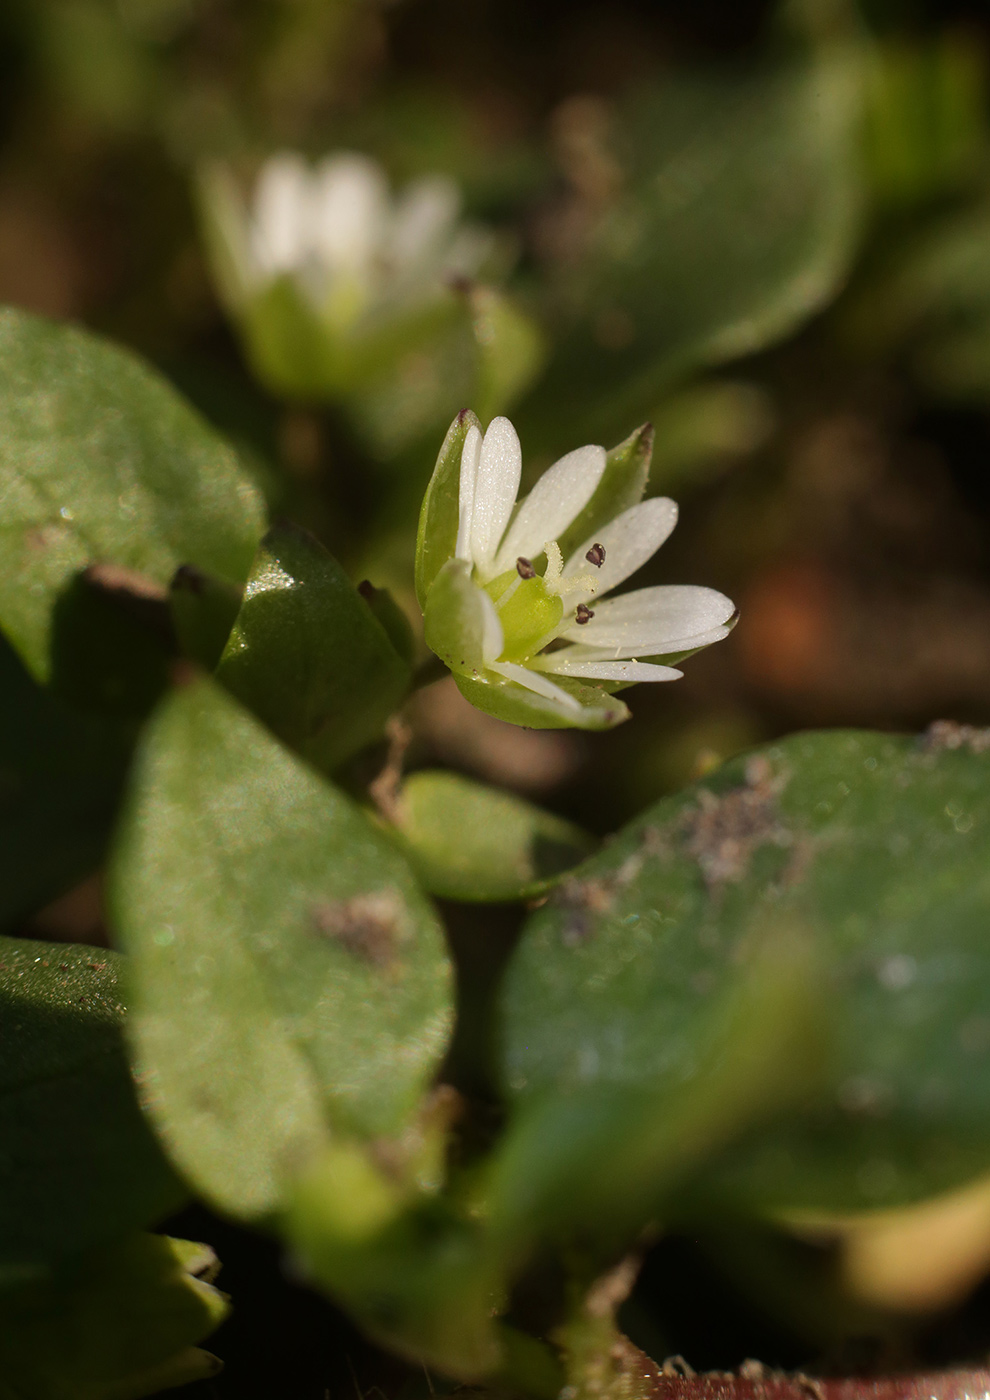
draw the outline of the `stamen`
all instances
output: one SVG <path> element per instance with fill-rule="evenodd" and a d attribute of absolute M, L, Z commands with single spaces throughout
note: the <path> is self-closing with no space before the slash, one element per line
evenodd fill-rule
<path fill-rule="evenodd" d="M 550 591 L 557 592 L 555 585 L 559 582 L 563 568 L 563 559 L 561 551 L 556 541 L 546 541 L 543 548 L 547 558 L 547 565 L 544 576 L 544 582 Z"/>
<path fill-rule="evenodd" d="M 576 609 L 575 619 L 577 624 L 582 625 L 587 624 L 595 615 L 593 611 L 587 607 L 584 603 L 579 603 Z"/>
<path fill-rule="evenodd" d="M 526 580 L 536 577 L 536 571 L 531 562 L 522 556 L 516 559 L 516 568 L 520 578 Z"/>
<path fill-rule="evenodd" d="M 594 543 L 587 552 L 585 558 L 597 568 L 601 568 L 605 562 L 606 554 L 604 546 L 599 543 Z"/>
<path fill-rule="evenodd" d="M 544 545 L 547 561 L 547 566 L 543 580 L 548 592 L 554 595 L 563 597 L 576 591 L 595 593 L 598 587 L 593 576 L 586 573 L 565 579 L 561 577 L 563 569 L 563 556 L 556 541 L 547 541 Z"/>

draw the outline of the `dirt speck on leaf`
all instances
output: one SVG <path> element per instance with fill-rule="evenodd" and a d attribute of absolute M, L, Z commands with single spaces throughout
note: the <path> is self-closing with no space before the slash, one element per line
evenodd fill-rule
<path fill-rule="evenodd" d="M 580 879 L 572 876 L 564 880 L 558 890 L 554 902 L 567 912 L 561 934 L 561 941 L 568 947 L 574 947 L 584 942 L 591 934 L 596 917 L 609 911 L 613 899 L 616 882 L 616 876 L 602 878 L 591 877 Z"/>
<path fill-rule="evenodd" d="M 767 759 L 757 754 L 748 761 L 745 771 L 745 785 L 719 795 L 703 788 L 699 791 L 697 806 L 688 809 L 681 820 L 685 837 L 684 848 L 697 862 L 709 891 L 716 891 L 725 884 L 739 881 L 746 875 L 752 856 L 757 849 L 768 842 L 784 848 L 793 844 L 793 835 L 780 821 L 777 800 L 787 781 L 787 775 L 775 775 Z"/>
<path fill-rule="evenodd" d="M 940 720 L 932 723 L 921 737 L 921 746 L 926 753 L 934 754 L 963 749 L 977 755 L 990 752 L 990 728 L 981 728 L 948 720 Z"/>
<path fill-rule="evenodd" d="M 354 896 L 347 900 L 322 903 L 314 906 L 311 911 L 313 925 L 319 934 L 339 942 L 350 954 L 375 967 L 386 968 L 394 964 L 405 930 L 405 910 L 395 891 L 381 890 Z"/>

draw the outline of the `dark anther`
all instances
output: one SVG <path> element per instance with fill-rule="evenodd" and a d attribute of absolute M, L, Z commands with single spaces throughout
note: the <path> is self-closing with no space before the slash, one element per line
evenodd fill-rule
<path fill-rule="evenodd" d="M 516 568 L 519 575 L 522 579 L 530 579 L 536 576 L 536 572 L 531 562 L 523 557 L 519 557 L 516 562 Z"/>
<path fill-rule="evenodd" d="M 587 552 L 585 557 L 591 564 L 597 568 L 601 568 L 605 561 L 606 555 L 604 546 L 599 543 L 594 543 Z"/>
<path fill-rule="evenodd" d="M 361 597 L 370 602 L 375 596 L 377 592 L 376 588 L 373 586 L 369 580 L 365 579 L 357 585 L 357 590 Z"/>
<path fill-rule="evenodd" d="M 583 625 L 589 622 L 595 613 L 584 604 L 582 603 L 576 607 L 576 621 L 578 625 Z"/>

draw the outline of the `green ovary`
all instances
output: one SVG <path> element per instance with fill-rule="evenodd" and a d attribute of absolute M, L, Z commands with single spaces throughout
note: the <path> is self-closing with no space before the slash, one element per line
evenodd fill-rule
<path fill-rule="evenodd" d="M 504 645 L 500 660 L 520 663 L 530 657 L 559 624 L 563 615 L 563 605 L 559 596 L 549 593 L 541 577 L 520 581 L 514 589 L 499 587 L 506 576 L 501 576 L 488 587 L 494 597 L 504 635 Z M 500 606 L 498 599 L 507 594 L 506 602 Z"/>

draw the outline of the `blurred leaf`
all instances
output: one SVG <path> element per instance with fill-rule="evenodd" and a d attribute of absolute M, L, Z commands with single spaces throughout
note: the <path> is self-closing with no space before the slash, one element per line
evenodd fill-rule
<path fill-rule="evenodd" d="M 216 1259 L 209 1247 L 157 1235 L 139 1234 L 93 1252 L 65 1266 L 56 1276 L 15 1289 L 0 1290 L 0 1396 L 5 1400 L 134 1400 L 217 1374 L 221 1363 L 195 1345 L 216 1329 L 230 1311 L 223 1294 L 195 1275 L 216 1269 Z"/>
<path fill-rule="evenodd" d="M 113 6 L 97 0 L 52 0 L 38 7 L 40 58 L 47 69 L 50 83 L 77 121 L 129 132 L 143 125 L 158 93 L 158 74 L 152 58 L 132 36 Z"/>
<path fill-rule="evenodd" d="M 948 729 L 925 742 L 855 731 L 799 735 L 728 765 L 690 790 L 657 804 L 534 915 L 509 971 L 505 992 L 505 1075 L 511 1091 L 538 1125 L 541 1111 L 551 1122 L 559 1096 L 624 1095 L 647 1090 L 668 1099 L 704 1097 L 728 1070 L 703 1074 L 722 1006 L 745 979 L 767 930 L 776 928 L 782 961 L 806 944 L 812 977 L 804 989 L 807 1020 L 828 1028 L 827 1077 L 805 1080 L 806 1105 L 770 1126 L 755 1128 L 701 1187 L 697 1170 L 691 1186 L 707 1201 L 713 1191 L 760 1210 L 804 1207 L 846 1209 L 911 1200 L 973 1176 L 990 1162 L 990 1023 L 985 1014 L 990 973 L 985 933 L 990 897 L 986 843 L 990 832 L 990 753 L 980 736 Z M 745 1127 L 737 1085 L 712 1105 L 726 1119 L 725 1141 Z M 726 1052 L 739 1061 L 748 1049 L 737 1037 Z M 629 1129 L 619 1121 L 614 1143 Z"/>
<path fill-rule="evenodd" d="M 607 438 L 648 411 L 662 389 L 691 369 L 750 354 L 787 335 L 830 301 L 844 280 L 856 250 L 862 192 L 855 159 L 861 87 L 859 57 L 853 48 L 834 46 L 804 65 L 741 77 L 668 75 L 621 112 L 607 159 L 619 192 L 609 195 L 567 289 L 572 308 L 556 356 L 532 406 L 535 427 L 552 411 L 554 425 L 565 422 L 571 435 Z"/>
<path fill-rule="evenodd" d="M 739 458 L 758 450 L 771 438 L 776 423 L 772 399 L 760 386 L 742 381 L 721 380 L 698 384 L 668 397 L 656 407 L 652 416 L 656 443 L 651 473 L 651 485 L 654 493 L 679 491 L 708 482 Z"/>
<path fill-rule="evenodd" d="M 121 959 L 101 948 L 0 938 L 0 1019 L 5 1050 L 0 1076 L 0 1139 L 3 1143 L 3 1190 L 0 1196 L 0 1287 L 37 1276 L 46 1264 L 153 1221 L 181 1204 L 184 1195 L 160 1152 L 138 1108 L 122 1041 L 118 980 Z"/>
<path fill-rule="evenodd" d="M 395 820 L 417 875 L 428 892 L 450 899 L 485 902 L 525 899 L 546 890 L 593 849 L 594 840 L 574 825 L 515 796 L 447 771 L 422 771 L 407 778 L 399 794 Z"/>
<path fill-rule="evenodd" d="M 866 150 L 873 191 L 882 203 L 896 207 L 910 206 L 957 188 L 978 174 L 987 143 L 986 98 L 986 60 L 979 47 L 961 35 L 947 33 L 922 46 L 909 46 L 902 41 L 876 45 L 871 49 L 867 68 L 866 103 Z"/>
<path fill-rule="evenodd" d="M 124 566 L 165 587 L 180 564 L 189 563 L 229 580 L 240 581 L 246 573 L 263 520 L 261 498 L 240 471 L 231 451 L 164 381 L 133 355 L 77 328 L 52 324 L 9 308 L 0 314 L 0 474 L 6 503 L 0 533 L 6 563 L 0 574 L 0 623 L 30 669 L 42 681 L 52 671 L 53 613 L 58 600 L 81 570 L 93 563 Z"/>
<path fill-rule="evenodd" d="M 204 678 L 166 699 L 152 721 L 139 760 L 113 869 L 112 898 L 116 929 L 131 955 L 131 1032 L 141 1066 L 155 1079 L 153 1111 L 173 1159 L 207 1199 L 237 1217 L 259 1218 L 279 1208 L 288 1182 L 335 1130 L 369 1136 L 396 1133 L 407 1123 L 444 1047 L 450 1023 L 449 971 L 437 922 L 397 851 L 340 792 L 295 758 L 218 686 Z"/>
<path fill-rule="evenodd" d="M 885 274 L 874 278 L 851 303 L 844 324 L 845 334 L 860 348 L 875 356 L 902 351 L 905 342 L 916 376 L 930 392 L 954 401 L 990 402 L 990 203 L 985 201 L 952 214 L 914 238 Z"/>
<path fill-rule="evenodd" d="M 544 366 L 548 348 L 539 326 L 511 299 L 494 287 L 475 284 L 468 287 L 465 293 L 470 310 L 478 367 L 472 402 L 482 421 L 487 424 L 495 416 L 507 412 L 533 381 Z"/>
<path fill-rule="evenodd" d="M 331 1146 L 295 1184 L 284 1222 L 288 1241 L 312 1277 L 357 1317 L 363 1329 L 379 1342 L 414 1362 L 439 1368 L 447 1374 L 472 1381 L 494 1371 L 501 1355 L 494 1317 L 503 1304 L 496 1276 L 481 1248 L 477 1222 L 463 1217 L 446 1197 L 404 1202 L 402 1194 L 367 1157 L 347 1145 Z"/>
<path fill-rule="evenodd" d="M 131 740 L 129 729 L 101 716 L 79 714 L 33 682 L 9 644 L 0 636 L 0 924 L 8 924 L 42 907 L 100 865 L 123 781 Z"/>
<path fill-rule="evenodd" d="M 548 964 L 523 990 L 519 957 L 510 969 L 502 1050 L 509 1065 L 534 1065 L 555 1055 L 565 1066 L 554 1080 L 537 1072 L 523 1086 L 520 1072 L 509 1086 L 516 1096 L 515 1112 L 490 1170 L 488 1208 L 491 1248 L 512 1270 L 541 1239 L 577 1235 L 607 1255 L 626 1245 L 650 1223 L 680 1183 L 748 1126 L 763 1122 L 805 1100 L 820 1078 L 827 1036 L 817 994 L 821 975 L 817 951 L 800 926 L 767 921 L 747 924 L 733 971 L 696 1012 L 689 1029 L 680 1033 L 666 1000 L 656 995 L 658 978 L 650 978 L 634 951 L 643 903 L 652 893 L 630 875 L 632 894 L 619 921 L 625 933 L 612 944 L 624 968 L 617 977 L 590 971 L 576 929 L 615 917 L 608 903 L 608 880 L 595 879 L 607 857 L 600 856 L 563 884 L 551 908 L 567 910 L 556 940 L 585 971 L 585 986 L 574 996 L 575 974 L 543 939 Z M 521 1043 L 539 996 L 544 994 L 546 1019 L 535 1037 L 532 1056 Z M 522 945 L 523 967 L 533 955 L 532 929 Z M 635 854 L 616 871 L 620 880 L 635 870 Z M 591 1024 L 567 1032 L 584 1011 Z M 637 971 L 644 974 L 640 986 L 631 987 Z M 545 995 L 551 980 L 557 981 L 554 995 Z M 655 907 L 644 916 L 665 918 Z"/>
<path fill-rule="evenodd" d="M 260 544 L 237 618 L 216 673 L 223 684 L 290 746 L 323 770 L 331 770 L 381 736 L 387 719 L 405 697 L 411 678 L 410 663 L 399 655 L 379 620 L 338 564 L 316 539 L 296 527 L 281 523 L 271 529 Z"/>

